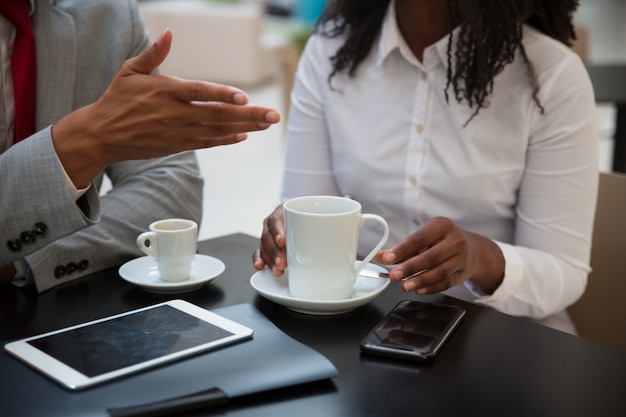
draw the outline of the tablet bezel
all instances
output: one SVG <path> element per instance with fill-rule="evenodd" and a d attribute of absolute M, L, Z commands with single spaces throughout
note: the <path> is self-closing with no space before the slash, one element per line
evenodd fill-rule
<path fill-rule="evenodd" d="M 31 366 L 68 389 L 73 391 L 86 388 L 174 361 L 252 337 L 254 330 L 186 301 L 177 299 L 141 308 L 91 321 L 7 343 L 4 348 L 10 354 Z M 91 377 L 84 374 L 42 351 L 29 343 L 31 341 L 119 318 L 125 316 L 163 306 L 167 305 L 227 331 L 233 334 L 226 337 L 152 359 Z"/>

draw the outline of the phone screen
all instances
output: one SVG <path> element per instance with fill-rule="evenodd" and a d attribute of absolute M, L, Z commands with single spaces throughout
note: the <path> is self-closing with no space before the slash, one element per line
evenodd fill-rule
<path fill-rule="evenodd" d="M 434 358 L 463 318 L 465 311 L 461 308 L 456 306 L 413 301 L 402 301 L 362 340 L 360 347 L 363 352 L 416 360 L 430 360 Z"/>

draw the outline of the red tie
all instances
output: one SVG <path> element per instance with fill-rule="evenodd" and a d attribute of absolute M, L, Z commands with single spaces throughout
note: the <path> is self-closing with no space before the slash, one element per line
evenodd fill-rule
<path fill-rule="evenodd" d="M 23 0 L 1 0 L 0 5 L 0 13 L 16 27 L 16 34 L 12 55 L 12 69 L 15 107 L 14 142 L 17 142 L 29 136 L 34 132 L 35 108 L 36 64 L 35 41 L 29 15 L 27 1 Z"/>

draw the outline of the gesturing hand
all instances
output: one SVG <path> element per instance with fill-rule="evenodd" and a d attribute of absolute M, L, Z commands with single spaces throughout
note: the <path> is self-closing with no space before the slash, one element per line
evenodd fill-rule
<path fill-rule="evenodd" d="M 52 133 L 55 148 L 63 165 L 73 181 L 79 187 L 87 185 L 96 174 L 109 164 L 123 160 L 144 159 L 163 156 L 184 151 L 235 143 L 246 139 L 245 132 L 266 129 L 272 124 L 280 121 L 280 114 L 273 109 L 247 105 L 247 97 L 244 92 L 236 88 L 209 82 L 188 80 L 169 76 L 152 74 L 168 55 L 172 39 L 171 31 L 166 30 L 154 44 L 140 55 L 125 62 L 103 95 L 94 103 L 78 110 L 60 120 L 53 128 Z"/>
<path fill-rule="evenodd" d="M 504 258 L 500 249 L 493 241 L 459 227 L 449 219 L 438 216 L 403 241 L 389 249 L 381 251 L 376 255 L 375 260 L 383 264 L 396 266 L 389 272 L 392 281 L 403 281 L 402 287 L 405 292 L 414 291 L 419 294 L 429 294 L 443 291 L 470 278 L 486 293 L 492 293 L 501 284 L 504 273 Z"/>

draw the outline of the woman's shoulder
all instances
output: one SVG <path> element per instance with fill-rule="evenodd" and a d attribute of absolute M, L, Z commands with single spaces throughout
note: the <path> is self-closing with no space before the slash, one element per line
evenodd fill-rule
<path fill-rule="evenodd" d="M 322 26 L 317 27 L 310 36 L 305 47 L 305 51 L 310 50 L 307 52 L 328 56 L 333 56 L 344 43 L 347 37 L 345 32 L 342 33 L 338 31 L 338 22 L 334 21 L 324 23 Z"/>
<path fill-rule="evenodd" d="M 565 66 L 584 67 L 581 58 L 570 47 L 530 26 L 524 25 L 523 44 L 527 57 L 533 65 L 538 74 L 540 74 L 553 68 Z"/>

